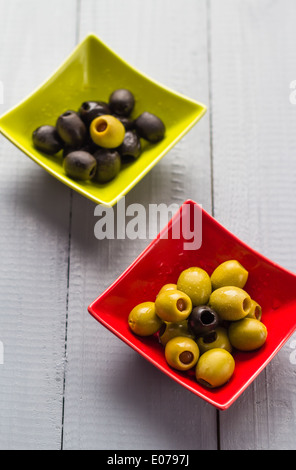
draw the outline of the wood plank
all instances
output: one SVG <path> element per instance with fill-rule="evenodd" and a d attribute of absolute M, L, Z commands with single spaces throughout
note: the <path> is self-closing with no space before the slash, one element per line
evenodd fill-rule
<path fill-rule="evenodd" d="M 214 201 L 214 216 L 229 229 L 250 245 L 274 261 L 295 272 L 296 268 L 295 232 L 296 228 L 295 208 L 296 184 L 295 143 L 296 107 L 289 102 L 290 83 L 296 76 L 294 53 L 296 6 L 294 1 L 260 1 L 210 0 L 211 50 L 211 78 L 213 125 Z M 290 359 L 292 352 L 290 341 L 254 383 L 230 409 L 220 415 L 222 449 L 295 449 L 296 416 L 295 397 L 295 365 Z"/>
<path fill-rule="evenodd" d="M 1 136 L 0 147 L 0 212 L 1 220 L 0 243 L 1 264 L 0 279 L 0 338 L 4 351 L 3 361 L 0 365 L 0 449 L 48 449 L 60 449 L 61 445 L 66 312 L 70 192 L 36 165 L 10 143 Z M 0 79 L 3 85 L 3 100 L 0 105 L 1 114 L 22 100 L 50 75 L 68 55 L 75 44 L 76 29 L 76 9 L 73 0 L 43 2 L 14 0 L 8 1 L 0 0 Z M 67 35 L 63 34 L 67 26 Z"/>
<path fill-rule="evenodd" d="M 64 449 L 212 449 L 217 447 L 216 434 L 216 410 L 166 377 L 109 332 L 94 321 L 87 312 L 87 305 L 108 287 L 147 245 L 150 240 L 96 240 L 94 236 L 94 225 L 97 220 L 94 216 L 95 205 L 75 194 L 73 201 L 73 214 L 69 302 L 69 318 L 67 352 L 68 361 L 65 396 Z M 106 43 L 137 68 L 160 82 L 207 104 L 209 94 L 208 85 L 207 20 L 206 2 L 190 0 L 186 2 L 152 0 L 148 3 L 129 0 L 122 2 L 111 0 L 85 0 L 81 5 L 80 40 L 89 32 L 94 32 Z M 207 116 L 127 195 L 126 204 L 139 203 L 148 208 L 149 203 L 182 204 L 189 196 L 202 204 L 207 210 L 211 211 L 211 175 L 209 133 L 209 117 Z"/>

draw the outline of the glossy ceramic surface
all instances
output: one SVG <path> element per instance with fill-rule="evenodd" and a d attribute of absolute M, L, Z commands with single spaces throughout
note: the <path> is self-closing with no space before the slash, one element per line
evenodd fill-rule
<path fill-rule="evenodd" d="M 128 64 L 94 35 L 90 34 L 78 45 L 70 56 L 48 81 L 21 103 L 0 118 L 0 132 L 26 154 L 51 174 L 65 184 L 97 203 L 101 203 L 107 206 L 112 206 L 144 177 L 161 159 L 198 121 L 206 113 L 206 106 L 168 89 L 144 75 Z M 106 184 L 102 185 L 91 182 L 76 182 L 67 177 L 62 166 L 62 158 L 50 157 L 36 150 L 32 143 L 32 132 L 38 127 L 45 124 L 55 125 L 58 116 L 69 109 L 77 111 L 82 103 L 89 100 L 108 101 L 111 93 L 118 88 L 128 88 L 135 94 L 136 102 L 133 117 L 138 117 L 144 110 L 158 115 L 166 125 L 166 134 L 164 139 L 155 145 L 144 143 L 144 151 L 137 161 L 125 166 L 116 179 Z"/>
<path fill-rule="evenodd" d="M 266 258 L 245 244 L 227 230 L 193 201 L 186 201 L 164 230 L 160 234 L 121 276 L 101 295 L 89 307 L 90 314 L 116 335 L 158 368 L 177 382 L 219 409 L 227 409 L 251 383 L 281 348 L 296 329 L 296 275 L 284 269 Z M 165 283 L 176 283 L 179 274 L 182 270 L 192 266 L 200 266 L 210 274 L 218 265 L 229 259 L 237 259 L 250 273 L 245 289 L 262 307 L 263 312 L 262 319 L 268 330 L 268 337 L 264 346 L 257 351 L 244 353 L 236 351 L 234 355 L 236 366 L 234 374 L 228 384 L 216 389 L 207 389 L 196 382 L 193 371 L 184 373 L 173 370 L 166 363 L 163 349 L 156 337 L 142 338 L 135 336 L 128 327 L 127 318 L 132 308 L 139 303 L 146 301 L 154 301 L 159 290 Z M 184 249 L 184 242 L 190 241 L 188 226 L 196 236 L 202 228 L 202 245 L 193 250 Z M 193 224 L 195 214 L 201 211 L 202 226 Z M 177 227 L 181 227 L 181 237 L 176 239 Z"/>

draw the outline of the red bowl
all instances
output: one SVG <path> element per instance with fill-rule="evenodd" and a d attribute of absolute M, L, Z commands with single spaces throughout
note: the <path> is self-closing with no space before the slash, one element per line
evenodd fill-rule
<path fill-rule="evenodd" d="M 228 231 L 198 205 L 192 201 L 186 201 L 167 226 L 120 277 L 101 295 L 89 306 L 89 313 L 102 324 L 167 375 L 183 386 L 219 409 L 227 409 L 253 381 L 286 342 L 296 329 L 296 275 L 277 265 L 249 247 Z M 228 383 L 218 389 L 208 389 L 197 383 L 193 370 L 189 372 L 180 372 L 169 367 L 166 362 L 163 348 L 155 336 L 143 338 L 134 335 L 129 328 L 127 320 L 130 312 L 136 304 L 146 301 L 154 301 L 159 290 L 165 283 L 175 283 L 181 271 L 192 266 L 199 266 L 211 274 L 216 267 L 228 259 L 237 259 L 250 273 L 245 289 L 262 307 L 262 321 L 268 329 L 268 337 L 264 346 L 255 352 L 233 352 L 236 365 L 234 374 Z M 180 236 L 176 235 L 180 227 Z M 198 226 L 194 221 L 199 221 Z"/>

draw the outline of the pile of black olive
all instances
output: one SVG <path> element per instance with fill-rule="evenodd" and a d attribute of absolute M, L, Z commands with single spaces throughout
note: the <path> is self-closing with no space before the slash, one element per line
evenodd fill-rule
<path fill-rule="evenodd" d="M 109 102 L 97 101 L 87 101 L 82 103 L 78 111 L 68 110 L 57 118 L 56 126 L 42 125 L 33 132 L 33 144 L 38 150 L 49 155 L 56 155 L 62 151 L 63 155 L 63 167 L 66 175 L 73 179 L 83 181 L 92 180 L 98 183 L 106 183 L 114 179 L 120 171 L 123 163 L 128 163 L 139 158 L 143 150 L 141 138 L 151 143 L 157 143 L 165 137 L 165 126 L 160 118 L 149 112 L 144 112 L 134 120 L 132 114 L 135 104 L 135 97 L 128 89 L 117 89 L 110 95 Z"/>

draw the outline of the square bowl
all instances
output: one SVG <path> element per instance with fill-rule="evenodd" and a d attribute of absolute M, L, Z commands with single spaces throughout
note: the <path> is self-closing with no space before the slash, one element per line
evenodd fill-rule
<path fill-rule="evenodd" d="M 296 275 L 279 266 L 245 244 L 221 225 L 197 204 L 189 200 L 184 203 L 169 223 L 132 264 L 112 285 L 89 306 L 89 313 L 102 324 L 159 369 L 184 387 L 221 410 L 228 408 L 252 382 L 281 348 L 296 329 Z M 267 326 L 268 334 L 266 342 L 259 350 L 251 352 L 233 352 L 236 366 L 234 373 L 229 382 L 223 386 L 215 389 L 209 389 L 197 383 L 193 371 L 181 372 L 168 367 L 164 355 L 164 349 L 155 335 L 150 337 L 140 337 L 133 334 L 128 325 L 128 316 L 133 307 L 142 302 L 154 300 L 161 287 L 167 283 L 176 283 L 181 271 L 193 266 L 201 267 L 211 274 L 218 265 L 229 259 L 236 259 L 250 272 L 245 289 L 262 307 L 262 322 Z M 176 236 L 179 230 L 181 236 Z"/>
<path fill-rule="evenodd" d="M 3 115 L 0 119 L 0 132 L 32 159 L 60 181 L 97 203 L 112 206 L 145 176 L 161 159 L 198 121 L 206 112 L 206 106 L 171 90 L 157 83 L 138 71 L 122 59 L 93 34 L 89 34 L 74 50 L 68 58 L 52 76 L 38 89 L 21 103 Z M 69 109 L 78 110 L 83 102 L 89 100 L 108 101 L 111 93 L 117 88 L 128 88 L 135 94 L 136 103 L 132 116 L 136 117 L 144 111 L 148 111 L 157 115 L 162 119 L 166 127 L 166 135 L 162 141 L 153 145 L 146 145 L 142 154 L 136 161 L 129 165 L 125 165 L 118 176 L 112 181 L 104 185 L 91 182 L 77 182 L 67 177 L 62 166 L 62 158 L 50 157 L 35 149 L 32 142 L 32 134 L 35 129 L 44 124 L 55 125 L 58 116 Z"/>

